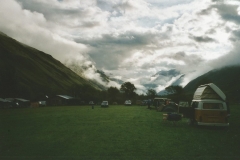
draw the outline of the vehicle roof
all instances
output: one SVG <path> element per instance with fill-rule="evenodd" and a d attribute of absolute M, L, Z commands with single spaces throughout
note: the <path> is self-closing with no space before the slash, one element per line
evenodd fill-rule
<path fill-rule="evenodd" d="M 226 99 L 226 95 L 222 92 L 220 88 L 218 88 L 215 84 L 211 83 L 208 84 L 200 85 L 196 90 L 194 94 L 194 99 L 220 99 L 225 101 Z"/>
<path fill-rule="evenodd" d="M 192 102 L 218 102 L 222 103 L 223 101 L 222 100 L 208 99 L 204 99 L 200 100 L 192 100 Z"/>
<path fill-rule="evenodd" d="M 66 99 L 73 99 L 73 97 L 66 95 L 56 95 L 56 96 Z"/>

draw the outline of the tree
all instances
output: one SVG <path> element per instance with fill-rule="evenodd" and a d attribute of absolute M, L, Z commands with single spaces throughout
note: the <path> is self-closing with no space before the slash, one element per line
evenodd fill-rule
<path fill-rule="evenodd" d="M 155 97 L 157 94 L 157 92 L 153 89 L 148 89 L 147 93 L 147 97 L 151 99 L 155 98 Z"/>
<path fill-rule="evenodd" d="M 117 102 L 119 98 L 119 92 L 120 94 L 119 90 L 115 87 L 111 87 L 109 88 L 108 89 L 108 97 L 111 103 L 112 102 Z"/>
<path fill-rule="evenodd" d="M 170 94 L 168 97 L 170 98 L 174 101 L 178 103 L 182 98 L 183 100 L 183 87 L 181 86 L 169 86 L 164 89 L 167 90 Z"/>
<path fill-rule="evenodd" d="M 129 82 L 126 82 L 122 84 L 120 90 L 120 91 L 125 93 L 126 98 L 130 98 L 134 96 L 135 94 L 134 93 L 136 92 L 134 92 L 136 89 L 136 87 L 134 86 L 135 85 Z"/>

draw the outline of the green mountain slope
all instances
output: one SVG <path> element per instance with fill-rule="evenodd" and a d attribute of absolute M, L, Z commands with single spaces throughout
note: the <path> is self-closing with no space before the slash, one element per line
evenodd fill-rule
<path fill-rule="evenodd" d="M 238 66 L 231 66 L 215 70 L 213 70 L 207 73 L 202 75 L 188 83 L 184 88 L 185 93 L 190 97 L 192 97 L 192 96 L 199 85 L 209 83 L 213 83 L 217 85 L 227 96 L 227 98 L 231 101 L 239 101 L 240 97 L 240 65 Z"/>
<path fill-rule="evenodd" d="M 96 89 L 101 90 L 98 85 L 93 83 L 78 75 L 64 65 L 60 62 L 55 59 L 51 56 L 45 53 L 20 43 L 17 41 L 0 32 L 0 97 L 16 97 L 33 98 L 41 95 L 66 94 L 70 94 L 75 92 L 76 88 L 87 87 Z"/>

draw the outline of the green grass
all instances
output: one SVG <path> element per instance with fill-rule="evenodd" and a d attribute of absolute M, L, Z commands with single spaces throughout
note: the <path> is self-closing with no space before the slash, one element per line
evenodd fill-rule
<path fill-rule="evenodd" d="M 230 125 L 228 129 L 208 127 L 191 127 L 186 124 L 186 119 L 181 120 L 175 125 L 170 122 L 162 122 L 162 113 L 154 110 L 149 110 L 141 106 L 111 106 L 108 108 L 102 108 L 97 106 L 93 109 L 89 106 L 44 107 L 40 108 L 6 109 L 0 110 L 0 159 L 97 159 L 157 159 L 238 159 L 240 156 L 240 132 L 239 105 L 231 106 L 231 114 Z"/>

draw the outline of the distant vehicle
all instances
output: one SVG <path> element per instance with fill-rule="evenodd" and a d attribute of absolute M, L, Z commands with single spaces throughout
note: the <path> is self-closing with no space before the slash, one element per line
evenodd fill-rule
<path fill-rule="evenodd" d="M 46 101 L 39 101 L 39 106 L 46 106 Z"/>
<path fill-rule="evenodd" d="M 153 104 L 155 107 L 163 104 L 164 105 L 168 104 L 168 102 L 169 102 L 167 98 L 155 98 L 154 97 Z"/>
<path fill-rule="evenodd" d="M 170 99 L 166 98 L 154 98 L 153 102 L 153 106 L 156 106 L 154 107 L 158 110 L 156 111 L 165 112 L 177 112 L 178 108 L 178 106 L 174 101 L 173 103 Z"/>
<path fill-rule="evenodd" d="M 108 106 L 108 101 L 104 101 L 101 103 L 101 107 L 108 107 L 109 105 Z"/>
<path fill-rule="evenodd" d="M 95 103 L 92 101 L 90 101 L 89 104 L 92 105 Z"/>
<path fill-rule="evenodd" d="M 128 105 L 132 105 L 131 100 L 126 100 L 124 104 L 130 106 Z"/>

